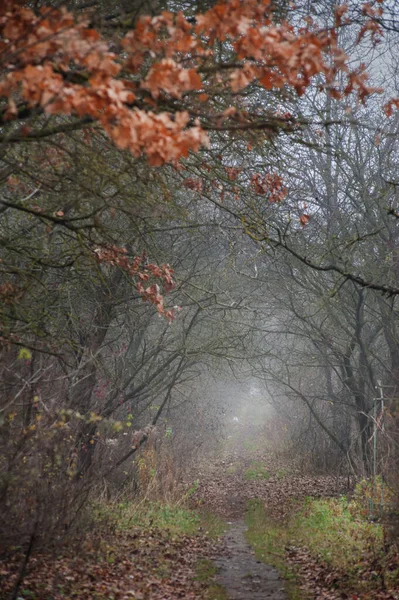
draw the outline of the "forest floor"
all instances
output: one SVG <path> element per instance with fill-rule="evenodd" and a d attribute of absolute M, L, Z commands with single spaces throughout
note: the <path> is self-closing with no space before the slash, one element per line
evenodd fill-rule
<path fill-rule="evenodd" d="M 399 558 L 396 544 L 392 545 L 389 553 L 383 548 L 382 525 L 371 521 L 359 510 L 362 498 L 348 499 L 351 483 L 347 477 L 305 475 L 290 461 L 256 446 L 244 438 L 239 449 L 227 449 L 221 460 L 207 465 L 199 475 L 200 482 L 194 499 L 225 519 L 229 524 L 216 560 L 217 570 L 216 581 L 224 587 L 230 600 L 255 600 L 259 599 L 282 600 L 399 600 Z"/>
<path fill-rule="evenodd" d="M 17 593 L 15 584 L 24 555 L 16 552 L 11 560 L 0 562 L 0 600 L 58 600 L 75 598 L 85 600 L 171 600 L 182 598 L 189 600 L 343 600 L 399 600 L 399 561 L 396 553 L 382 554 L 377 524 L 352 519 L 342 499 L 348 488 L 348 479 L 327 476 L 313 477 L 304 475 L 289 462 L 243 442 L 237 450 L 226 448 L 223 455 L 194 472 L 196 481 L 189 495 L 190 509 L 183 503 L 173 506 L 144 502 L 138 507 L 129 503 L 112 505 L 102 517 L 102 526 L 86 535 L 84 539 L 57 552 L 34 552 Z"/>
<path fill-rule="evenodd" d="M 273 545 L 264 553 L 256 553 L 248 520 L 248 509 L 252 507 L 265 507 L 268 521 L 283 525 L 293 510 L 305 497 L 326 498 L 334 497 L 347 491 L 348 483 L 347 478 L 336 478 L 328 476 L 314 477 L 301 475 L 294 471 L 289 462 L 282 460 L 278 461 L 274 455 L 266 455 L 261 451 L 245 450 L 240 452 L 226 453 L 221 461 L 210 465 L 200 474 L 200 484 L 195 496 L 196 500 L 224 518 L 229 526 L 222 541 L 221 551 L 215 561 L 218 569 L 216 580 L 227 591 L 227 597 L 233 600 L 254 600 L 261 599 L 280 600 L 314 598 L 326 600 L 342 599 L 348 597 L 331 589 L 331 573 L 324 565 L 318 564 L 305 550 L 294 547 L 281 549 Z M 253 525 L 256 530 L 261 528 L 262 524 L 256 521 Z"/>

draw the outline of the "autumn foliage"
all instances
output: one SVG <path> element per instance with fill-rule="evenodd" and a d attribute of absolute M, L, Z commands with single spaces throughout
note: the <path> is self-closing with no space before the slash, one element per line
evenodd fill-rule
<path fill-rule="evenodd" d="M 326 138 L 337 123 L 355 129 L 356 110 L 373 92 L 364 67 L 339 46 L 340 30 L 348 25 L 354 46 L 370 36 L 369 48 L 380 41 L 383 4 L 377 0 L 352 8 L 342 4 L 328 16 L 330 25 L 300 16 L 287 1 L 286 21 L 275 12 L 276 0 L 222 0 L 196 16 L 164 11 L 156 16 L 111 15 L 108 2 L 99 3 L 100 11 L 62 8 L 63 2 L 15 0 L 0 0 L 0 140 L 1 144 L 0 363 L 2 402 L 0 406 L 0 533 L 10 547 L 22 547 L 26 540 L 61 542 L 80 527 L 76 516 L 89 498 L 123 489 L 132 494 L 155 489 L 156 461 L 134 460 L 152 433 L 157 452 L 176 440 L 169 425 L 183 424 L 187 433 L 174 455 L 187 461 L 185 443 L 202 449 L 218 428 L 218 404 L 213 402 L 209 417 L 201 414 L 204 390 L 189 383 L 209 365 L 227 360 L 230 366 L 251 355 L 250 369 L 258 374 L 266 354 L 285 361 L 291 342 L 276 343 L 274 324 L 281 322 L 308 361 L 308 343 L 321 339 L 319 352 L 334 378 L 344 352 L 329 334 L 340 319 L 341 277 L 365 288 L 389 292 L 379 281 L 391 266 L 382 249 L 375 252 L 382 274 L 374 285 L 366 254 L 357 253 L 358 243 L 369 237 L 361 222 L 366 183 L 352 199 L 336 194 L 337 211 L 330 209 L 329 189 L 321 201 L 312 193 L 319 184 L 318 170 L 311 185 L 294 174 L 312 168 L 304 159 L 307 146 L 323 153 L 341 151 Z M 357 381 L 349 382 L 342 359 L 343 391 L 335 405 L 326 394 L 318 398 L 325 420 L 338 418 L 338 432 L 347 415 L 365 415 L 356 403 Z M 301 284 L 301 266 L 316 269 L 327 278 Z M 307 106 L 308 99 L 319 94 L 327 104 L 340 109 L 335 112 Z M 355 370 L 363 354 L 360 340 L 348 343 Z M 314 430 L 315 449 L 323 442 L 323 457 L 334 446 Z M 318 308 L 314 319 L 298 316 L 296 306 L 301 300 L 308 311 Z M 349 303 L 341 347 L 353 332 Z M 391 351 L 380 330 L 376 355 Z M 387 116 L 399 107 L 399 99 L 384 99 Z M 312 361 L 308 385 L 313 395 L 318 385 Z M 212 423 L 203 438 L 194 436 L 202 423 Z M 372 193 L 364 209 L 378 216 Z M 395 235 L 387 228 L 392 256 L 396 257 Z M 271 333 L 261 332 L 262 318 L 273 324 Z M 287 262 L 276 263 L 280 247 L 287 251 Z M 299 156 L 294 156 L 293 140 L 302 144 Z M 376 144 L 384 143 L 384 131 L 377 130 Z M 384 229 L 375 244 L 386 245 Z M 395 330 L 393 304 L 387 313 Z M 292 314 L 301 321 L 295 328 L 289 322 Z M 364 437 L 372 439 L 370 418 Z M 182 313 L 170 327 L 176 310 Z M 216 270 L 226 264 L 226 275 Z"/>
<path fill-rule="evenodd" d="M 295 118 L 284 107 L 284 97 L 301 96 L 317 75 L 317 84 L 336 99 L 354 92 L 363 102 L 371 92 L 363 66 L 351 69 L 346 55 L 337 42 L 339 29 L 348 19 L 345 5 L 336 9 L 334 27 L 321 29 L 310 18 L 300 26 L 275 21 L 272 2 L 268 0 L 222 0 L 206 12 L 188 20 L 183 13 L 163 12 L 156 17 L 143 16 L 127 31 L 112 36 L 112 41 L 92 26 L 90 12 L 73 14 L 64 8 L 44 7 L 37 11 L 19 0 L 3 0 L 0 8 L 0 122 L 3 126 L 2 142 L 9 143 L 43 139 L 59 133 L 83 129 L 85 142 L 89 143 L 90 127 L 100 127 L 119 149 L 130 151 L 136 158 L 145 155 L 150 165 L 176 164 L 190 153 L 210 144 L 209 132 L 213 130 L 263 130 L 267 136 L 277 135 L 281 131 L 296 131 Z M 172 272 L 169 266 L 144 265 L 140 255 L 130 261 L 122 247 L 97 245 L 91 249 L 98 263 L 116 265 L 132 278 L 141 297 L 154 304 L 159 312 L 171 319 L 174 313 L 164 310 L 163 292 L 172 288 Z M 283 201 L 287 191 L 279 174 L 254 174 L 249 182 L 250 190 L 272 203 Z M 274 112 L 268 110 L 260 117 L 243 98 L 251 86 L 267 93 L 280 93 L 280 109 Z M 364 4 L 365 23 L 359 33 L 359 39 L 369 33 L 375 38 L 382 34 L 377 21 L 382 9 Z M 189 177 L 183 182 L 186 188 L 199 192 L 204 188 L 201 179 Z M 0 295 L 6 303 L 20 295 L 20 289 L 11 289 L 8 283 Z M 60 209 L 49 217 L 51 224 L 66 223 L 64 211 Z M 31 215 L 48 217 L 44 208 L 35 204 L 28 206 Z M 234 181 L 239 173 L 234 166 L 227 171 L 228 180 Z M 225 95 L 224 109 L 214 102 L 215 95 Z M 17 194 L 20 182 L 12 176 L 14 189 Z M 386 109 L 389 113 L 397 101 L 393 99 Z M 299 220 L 303 226 L 309 221 L 306 215 Z M 220 54 L 221 43 L 227 50 Z"/>
<path fill-rule="evenodd" d="M 163 315 L 171 321 L 174 317 L 174 312 L 170 310 L 165 311 L 164 304 L 164 300 L 159 283 L 150 283 L 150 280 L 159 280 L 162 284 L 162 289 L 166 293 L 173 289 L 174 285 L 173 276 L 173 269 L 167 264 L 160 266 L 147 262 L 145 253 L 130 260 L 126 249 L 114 246 L 103 246 L 95 249 L 94 253 L 99 264 L 104 263 L 110 265 L 119 267 L 123 271 L 136 280 L 136 287 L 143 300 L 155 305 L 159 313 Z"/>
<path fill-rule="evenodd" d="M 34 114 L 69 115 L 75 119 L 76 128 L 91 122 L 98 123 L 119 148 L 130 150 L 136 157 L 145 153 L 150 164 L 156 166 L 168 162 L 175 162 L 210 142 L 206 130 L 234 125 L 243 128 L 251 127 L 253 116 L 233 105 L 220 113 L 212 109 L 212 95 L 226 89 L 235 94 L 251 85 L 257 85 L 267 90 L 290 89 L 299 95 L 303 94 L 315 75 L 323 76 L 323 86 L 336 97 L 341 94 L 336 85 L 336 75 L 342 72 L 348 80 L 344 93 L 356 92 L 362 100 L 370 93 L 364 69 L 350 70 L 345 53 L 338 47 L 336 28 L 318 30 L 312 23 L 298 29 L 287 23 L 274 24 L 270 0 L 233 0 L 222 2 L 189 22 L 182 13 L 164 12 L 157 17 L 142 17 L 134 28 L 118 40 L 118 51 L 111 51 L 108 41 L 90 26 L 90 15 L 75 17 L 65 9 L 42 8 L 39 13 L 15 0 L 5 0 L 0 6 L 0 59 L 1 63 L 0 96 L 7 100 L 0 118 L 3 123 L 19 120 L 19 133 L 12 132 L 10 139 L 44 137 L 47 131 L 37 131 L 23 120 Z M 217 42 L 227 43 L 235 54 L 225 62 L 217 58 L 214 48 Z M 342 9 L 337 15 L 337 27 L 342 19 Z"/>

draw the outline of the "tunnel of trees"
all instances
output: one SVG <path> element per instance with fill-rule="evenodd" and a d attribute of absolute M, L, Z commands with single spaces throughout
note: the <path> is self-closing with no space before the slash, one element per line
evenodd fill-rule
<path fill-rule="evenodd" d="M 228 388 L 254 381 L 285 424 L 293 444 L 315 470 L 379 476 L 398 486 L 399 286 L 398 148 L 399 18 L 394 3 L 350 1 L 338 7 L 329 0 L 287 2 L 283 0 L 211 1 L 111 0 L 31 1 L 2 0 L 0 8 L 0 386 L 0 531 L 5 540 L 17 544 L 37 527 L 43 537 L 61 535 L 74 526 L 81 508 L 92 493 L 133 493 L 138 484 L 136 454 L 150 437 L 155 446 L 187 463 L 210 451 L 223 434 L 223 400 L 235 393 Z M 373 439 L 378 433 L 378 457 L 373 454 Z"/>

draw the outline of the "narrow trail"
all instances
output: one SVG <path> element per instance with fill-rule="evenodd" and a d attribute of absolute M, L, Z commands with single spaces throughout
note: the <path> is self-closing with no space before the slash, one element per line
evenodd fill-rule
<path fill-rule="evenodd" d="M 302 474 L 291 465 L 278 460 L 271 452 L 259 451 L 248 452 L 241 446 L 240 451 L 227 452 L 215 463 L 207 463 L 198 475 L 200 481 L 195 500 L 215 513 L 220 515 L 230 523 L 222 541 L 221 552 L 213 559 L 217 569 L 217 583 L 222 586 L 231 600 L 288 600 L 284 581 L 276 569 L 256 559 L 255 554 L 245 538 L 246 525 L 244 520 L 248 504 L 252 500 L 262 501 L 268 513 L 275 519 L 284 521 L 292 509 L 292 503 L 310 495 L 314 497 L 331 497 L 344 492 L 347 488 L 347 479 L 327 476 L 313 477 Z M 335 594 L 326 593 L 323 598 L 336 598 Z"/>
<path fill-rule="evenodd" d="M 256 559 L 252 550 L 246 541 L 245 536 L 246 525 L 242 520 L 232 522 L 229 529 L 224 537 L 226 552 L 214 560 L 218 570 L 217 583 L 223 587 L 231 600 L 287 600 L 284 588 L 284 584 L 277 570 Z"/>

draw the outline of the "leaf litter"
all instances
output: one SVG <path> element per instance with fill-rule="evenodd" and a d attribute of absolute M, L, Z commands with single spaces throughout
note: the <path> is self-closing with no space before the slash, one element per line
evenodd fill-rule
<path fill-rule="evenodd" d="M 305 497 L 324 498 L 336 497 L 348 491 L 348 479 L 343 477 L 303 475 L 289 463 L 261 453 L 223 455 L 223 459 L 209 464 L 195 473 L 200 482 L 190 501 L 195 508 L 204 507 L 228 520 L 230 527 L 223 539 L 218 541 L 207 538 L 201 526 L 197 535 L 176 536 L 165 530 L 133 528 L 127 532 L 108 535 L 98 542 L 98 536 L 89 537 L 79 548 L 66 550 L 57 557 L 48 552 L 33 554 L 18 597 L 25 598 L 60 600 L 64 598 L 123 600 L 170 600 L 178 598 L 193 600 L 209 598 L 209 581 L 200 581 L 197 576 L 197 562 L 203 559 L 214 561 L 218 569 L 217 581 L 226 589 L 231 599 L 286 598 L 281 577 L 273 568 L 258 561 L 244 537 L 245 527 L 242 520 L 250 500 L 261 499 L 272 520 L 284 524 Z M 356 592 L 346 574 L 326 564 L 320 556 L 313 556 L 306 547 L 290 545 L 285 548 L 285 561 L 298 575 L 298 586 L 305 598 L 323 600 L 399 600 L 399 591 L 382 589 Z M 16 555 L 10 560 L 0 560 L 0 600 L 9 600 L 21 562 L 22 555 Z M 267 476 L 257 479 L 247 479 L 245 475 L 255 462 L 260 463 Z M 365 579 L 374 577 L 376 566 L 365 562 L 361 577 Z M 394 560 L 391 569 L 399 568 L 399 562 Z"/>
<path fill-rule="evenodd" d="M 205 584 L 195 580 L 195 565 L 200 557 L 214 557 L 216 544 L 202 535 L 173 538 L 166 532 L 156 529 L 148 531 L 132 531 L 128 533 L 121 533 L 104 541 L 98 548 L 91 548 L 89 539 L 78 552 L 69 551 L 56 558 L 45 552 L 35 555 L 31 560 L 20 591 L 21 598 L 47 599 L 76 598 L 87 600 L 95 598 L 105 598 L 109 600 L 170 600 L 178 598 L 197 600 L 204 597 Z M 0 568 L 0 599 L 8 599 L 13 588 L 21 557 L 16 556 L 7 566 L 3 563 Z"/>
<path fill-rule="evenodd" d="M 305 498 L 334 498 L 348 493 L 354 485 L 347 477 L 303 475 L 292 463 L 258 451 L 247 453 L 243 448 L 239 455 L 235 453 L 227 454 L 218 463 L 210 464 L 202 468 L 200 475 L 200 483 L 193 499 L 199 503 L 204 504 L 230 521 L 234 531 L 242 527 L 241 521 L 251 500 L 262 501 L 268 516 L 274 522 L 284 525 L 294 511 L 298 510 Z M 399 589 L 384 589 L 384 583 L 377 589 L 362 589 L 361 585 L 355 589 L 347 573 L 334 568 L 323 560 L 321 556 L 315 556 L 307 548 L 290 545 L 285 548 L 284 561 L 297 576 L 297 587 L 303 598 L 318 600 L 399 600 Z M 359 576 L 366 582 L 375 578 L 377 568 L 365 551 L 364 566 Z M 255 480 L 244 477 L 256 460 L 269 475 Z M 399 557 L 395 555 L 387 567 L 392 570 L 399 569 Z M 254 594 L 247 596 L 233 593 L 232 598 L 257 598 Z M 222 582 L 229 589 L 228 579 L 223 575 Z M 265 586 L 265 597 L 273 598 Z M 238 552 L 243 552 L 243 544 L 246 543 L 244 537 Z M 224 553 L 229 554 L 228 546 Z"/>

